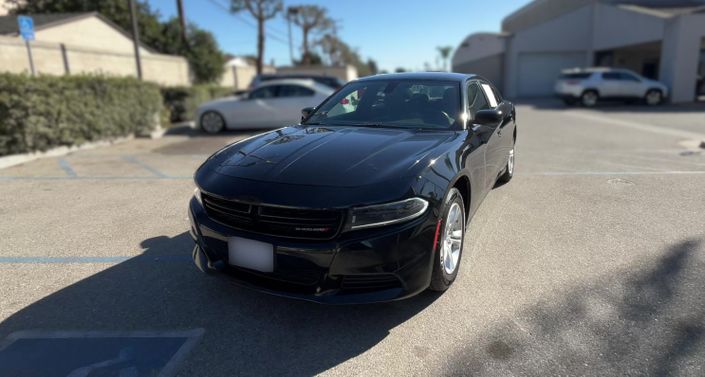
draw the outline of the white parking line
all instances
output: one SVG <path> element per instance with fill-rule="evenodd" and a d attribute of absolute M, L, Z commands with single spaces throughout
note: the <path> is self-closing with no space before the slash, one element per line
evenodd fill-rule
<path fill-rule="evenodd" d="M 679 171 L 675 170 L 673 171 L 590 171 L 558 172 L 539 172 L 516 174 L 520 176 L 602 176 L 625 175 L 705 175 L 705 171 Z"/>
<path fill-rule="evenodd" d="M 705 140 L 705 135 L 697 133 L 681 130 L 657 126 L 649 124 L 605 117 L 582 111 L 567 111 L 562 114 L 585 119 L 605 123 L 609 123 L 614 125 L 637 130 L 689 139 L 701 140 Z"/>

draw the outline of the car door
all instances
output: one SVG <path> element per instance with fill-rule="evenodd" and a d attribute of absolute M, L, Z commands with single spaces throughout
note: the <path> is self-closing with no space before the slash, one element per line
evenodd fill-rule
<path fill-rule="evenodd" d="M 501 153 L 501 142 L 497 133 L 499 124 L 492 125 L 488 124 L 481 125 L 473 123 L 474 116 L 478 111 L 492 108 L 489 100 L 486 95 L 481 82 L 476 80 L 470 82 L 467 89 L 468 101 L 468 107 L 471 127 L 470 129 L 479 139 L 485 150 L 484 155 L 485 156 L 484 167 L 485 187 L 488 188 L 492 186 L 499 171 L 498 165 Z"/>
<path fill-rule="evenodd" d="M 499 170 L 503 169 L 506 165 L 510 152 L 514 147 L 514 110 L 513 105 L 509 102 L 504 100 L 497 89 L 491 84 L 487 83 L 483 83 L 482 86 L 486 95 L 490 100 L 490 106 L 499 111 L 502 115 L 502 119 L 498 126 L 497 134 L 500 145 L 499 158 L 498 164 Z M 490 98 L 494 97 L 494 101 Z"/>
<path fill-rule="evenodd" d="M 281 85 L 278 95 L 277 107 L 279 107 L 278 120 L 282 125 L 288 125 L 298 123 L 301 117 L 301 110 L 306 107 L 312 107 L 318 105 L 320 101 L 316 99 L 316 92 L 312 89 L 305 86 L 293 84 L 288 84 L 284 85 Z"/>
<path fill-rule="evenodd" d="M 598 88 L 599 96 L 605 98 L 609 98 L 622 96 L 622 92 L 624 91 L 621 80 L 619 72 L 603 72 L 601 76 L 602 78 Z"/>
<path fill-rule="evenodd" d="M 644 84 L 642 79 L 636 75 L 632 73 L 628 72 L 620 72 L 619 74 L 624 90 L 624 96 L 634 98 L 640 98 L 644 96 L 645 92 Z"/>
<path fill-rule="evenodd" d="M 269 126 L 273 123 L 276 116 L 276 104 L 274 103 L 279 87 L 276 85 L 266 85 L 258 88 L 254 90 L 235 107 L 229 116 L 230 124 L 235 125 L 235 128 L 256 128 Z"/>

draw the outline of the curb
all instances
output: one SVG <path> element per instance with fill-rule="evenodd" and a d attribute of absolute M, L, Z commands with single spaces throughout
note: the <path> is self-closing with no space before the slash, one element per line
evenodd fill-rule
<path fill-rule="evenodd" d="M 155 130 L 149 133 L 151 134 L 148 135 L 146 135 L 144 136 L 150 139 L 158 139 L 162 138 L 165 134 L 167 129 L 160 127 Z"/>
<path fill-rule="evenodd" d="M 78 146 L 65 146 L 54 148 L 41 152 L 33 152 L 21 154 L 17 154 L 0 157 L 0 169 L 2 169 L 32 161 L 38 159 L 48 157 L 57 157 L 66 155 L 73 152 L 87 150 L 123 143 L 128 141 L 134 139 L 134 136 L 129 136 L 111 140 L 86 143 Z"/>

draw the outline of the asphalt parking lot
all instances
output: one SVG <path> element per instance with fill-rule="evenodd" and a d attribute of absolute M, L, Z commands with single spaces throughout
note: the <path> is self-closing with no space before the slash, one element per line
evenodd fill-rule
<path fill-rule="evenodd" d="M 657 110 L 611 106 L 593 110 L 563 108 L 552 101 L 537 101 L 518 105 L 517 171 L 513 181 L 492 191 L 475 216 L 466 236 L 464 254 L 457 282 L 442 295 L 427 292 L 409 300 L 387 304 L 352 306 L 326 306 L 274 297 L 236 287 L 224 280 L 200 274 L 191 264 L 186 206 L 193 189 L 192 172 L 211 152 L 249 132 L 207 136 L 191 132 L 176 133 L 157 140 L 138 139 L 108 147 L 38 160 L 0 171 L 0 375 L 20 376 L 27 367 L 42 376 L 136 375 L 221 376 L 244 375 L 660 375 L 705 376 L 705 150 L 696 147 L 705 132 L 705 105 L 669 106 Z"/>

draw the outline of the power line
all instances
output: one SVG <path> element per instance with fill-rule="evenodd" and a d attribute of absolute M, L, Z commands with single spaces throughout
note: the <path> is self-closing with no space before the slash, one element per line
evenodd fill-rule
<path fill-rule="evenodd" d="M 236 13 L 234 14 L 230 12 L 230 8 L 226 6 L 220 2 L 215 0 L 209 0 L 212 4 L 228 12 L 232 16 L 240 21 L 246 25 L 256 30 L 258 29 L 258 26 L 254 23 L 241 15 Z M 279 42 L 283 44 L 288 45 L 288 40 L 272 33 L 265 29 L 265 35 L 275 41 Z"/>

